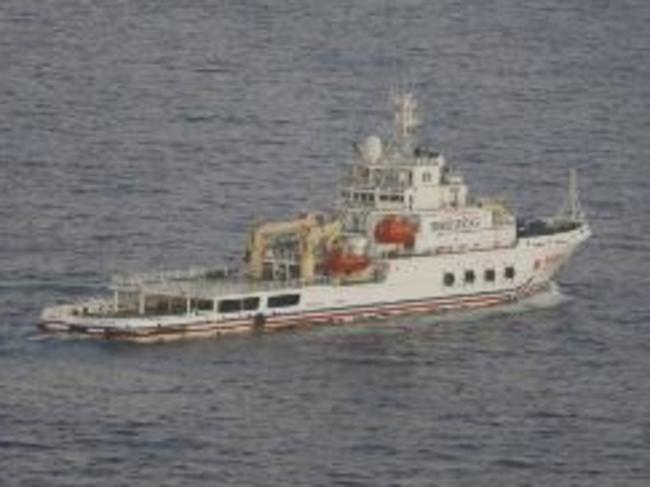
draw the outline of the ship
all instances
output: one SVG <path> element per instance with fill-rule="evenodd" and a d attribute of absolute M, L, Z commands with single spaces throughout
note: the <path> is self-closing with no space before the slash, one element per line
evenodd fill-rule
<path fill-rule="evenodd" d="M 410 314 L 436 314 L 454 311 L 493 307 L 521 300 L 550 289 L 555 275 L 592 232 L 579 202 L 576 171 L 569 172 L 569 186 L 565 202 L 553 216 L 520 219 L 502 198 L 471 196 L 462 173 L 449 167 L 442 153 L 420 144 L 416 135 L 421 124 L 420 106 L 413 93 L 393 91 L 389 98 L 394 124 L 393 134 L 385 140 L 373 134 L 353 145 L 353 153 L 338 187 L 331 211 L 302 213 L 283 221 L 269 221 L 254 224 L 247 236 L 246 249 L 237 266 L 139 273 L 122 273 L 112 276 L 105 296 L 49 306 L 42 311 L 39 324 L 42 330 L 141 343 L 264 332 L 303 327 L 377 321 Z"/>

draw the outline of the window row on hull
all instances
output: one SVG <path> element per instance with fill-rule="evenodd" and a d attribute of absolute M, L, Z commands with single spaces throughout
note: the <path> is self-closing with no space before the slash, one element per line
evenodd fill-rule
<path fill-rule="evenodd" d="M 470 270 L 465 270 L 463 277 L 463 283 L 469 285 L 476 283 L 477 277 L 474 270 L 468 269 Z M 483 276 L 483 281 L 487 283 L 494 283 L 496 280 L 496 270 L 493 268 L 484 269 Z M 445 272 L 443 275 L 443 284 L 448 287 L 454 286 L 457 280 L 454 272 Z M 505 279 L 512 280 L 515 276 L 515 270 L 514 266 L 508 266 L 504 268 L 503 275 Z"/>
<path fill-rule="evenodd" d="M 232 313 L 244 311 L 257 311 L 260 307 L 260 297 L 245 297 L 247 298 L 225 299 L 218 302 L 217 309 L 219 313 Z M 267 297 L 267 308 L 274 309 L 298 305 L 300 301 L 300 294 L 281 294 Z"/>

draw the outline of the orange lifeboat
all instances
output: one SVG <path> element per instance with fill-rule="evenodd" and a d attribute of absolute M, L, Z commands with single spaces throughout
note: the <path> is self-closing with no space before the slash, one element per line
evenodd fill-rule
<path fill-rule="evenodd" d="M 327 272 L 331 276 L 350 275 L 363 270 L 367 268 L 370 263 L 370 261 L 368 257 L 364 255 L 359 255 L 347 252 L 343 252 L 340 248 L 335 248 L 327 254 L 326 265 Z"/>
<path fill-rule="evenodd" d="M 399 218 L 395 216 L 388 216 L 377 223 L 374 233 L 376 242 L 384 244 L 400 244 L 410 248 L 414 245 L 415 235 L 417 232 L 417 225 L 404 218 Z"/>

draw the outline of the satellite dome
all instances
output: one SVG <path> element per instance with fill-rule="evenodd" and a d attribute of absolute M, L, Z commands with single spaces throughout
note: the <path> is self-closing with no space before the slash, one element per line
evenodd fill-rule
<path fill-rule="evenodd" d="M 376 164 L 382 156 L 382 143 L 380 138 L 375 135 L 371 135 L 366 138 L 363 144 L 361 152 L 364 161 L 369 164 Z"/>

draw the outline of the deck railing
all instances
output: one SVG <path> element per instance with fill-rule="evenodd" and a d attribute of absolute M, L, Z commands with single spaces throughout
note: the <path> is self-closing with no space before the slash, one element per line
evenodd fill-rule
<path fill-rule="evenodd" d="M 111 287 L 114 291 L 124 293 L 140 293 L 148 295 L 163 295 L 210 299 L 217 296 L 228 295 L 246 294 L 284 289 L 298 289 L 311 286 L 326 285 L 345 285 L 349 283 L 330 276 L 320 276 L 306 281 L 301 279 L 258 281 L 260 280 L 252 280 L 240 275 L 232 275 L 221 278 L 210 278 L 208 273 L 195 268 L 187 271 L 170 271 L 127 275 L 123 274 L 114 276 L 111 283 Z M 385 269 L 376 273 L 363 282 L 379 282 L 386 278 Z"/>

